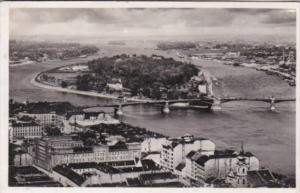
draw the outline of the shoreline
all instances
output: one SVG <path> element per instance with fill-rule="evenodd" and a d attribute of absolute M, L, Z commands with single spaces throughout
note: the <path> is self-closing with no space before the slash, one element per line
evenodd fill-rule
<path fill-rule="evenodd" d="M 105 98 L 109 99 L 122 100 L 116 96 L 105 94 L 98 93 L 87 91 L 73 90 L 65 88 L 54 86 L 46 84 L 39 80 L 38 80 L 40 75 L 41 75 L 45 72 L 39 72 L 41 73 L 37 73 L 31 80 L 30 83 L 38 87 L 50 90 L 62 92 L 67 93 L 76 94 L 86 96 L 88 96 L 100 98 Z M 126 98 L 125 100 L 133 102 L 152 102 L 153 100 L 138 99 L 130 98 Z"/>
<path fill-rule="evenodd" d="M 49 69 L 49 70 L 44 71 L 36 73 L 30 81 L 30 83 L 38 87 L 50 90 L 52 90 L 67 93 L 76 94 L 85 96 L 89 96 L 99 98 L 103 98 L 115 100 L 123 100 L 117 96 L 112 95 L 108 94 L 99 93 L 88 91 L 74 90 L 66 88 L 64 88 L 45 83 L 45 82 L 40 80 L 39 78 L 42 74 L 57 68 L 73 65 L 74 64 L 67 64 L 62 66 L 61 66 Z M 153 102 L 157 100 L 147 99 L 128 98 L 124 98 L 124 100 L 132 102 Z M 215 76 L 211 74 L 208 70 L 203 70 L 202 67 L 194 64 L 196 67 L 203 71 L 206 77 L 211 81 L 212 81 L 212 78 L 216 78 Z M 79 58 L 74 58 L 77 59 L 81 59 Z M 75 65 L 77 64 L 75 63 L 74 63 Z"/>

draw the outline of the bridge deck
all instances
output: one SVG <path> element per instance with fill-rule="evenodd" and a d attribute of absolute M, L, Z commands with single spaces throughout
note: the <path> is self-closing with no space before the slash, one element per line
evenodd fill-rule
<path fill-rule="evenodd" d="M 101 105 L 87 106 L 82 106 L 81 108 L 85 109 L 89 108 L 102 107 L 115 107 L 115 108 L 120 106 L 124 107 L 126 106 L 145 105 L 165 105 L 166 103 L 170 104 L 177 103 L 181 103 L 198 102 L 202 102 L 210 104 L 213 104 L 215 100 L 216 101 L 220 101 L 218 102 L 223 103 L 234 101 L 258 101 L 270 103 L 279 103 L 283 102 L 296 101 L 296 99 L 278 99 L 272 98 L 274 99 L 268 98 L 224 98 L 220 99 L 210 98 L 203 98 L 199 99 L 186 99 L 166 100 L 161 100 L 140 102 L 132 102 L 118 103 Z"/>

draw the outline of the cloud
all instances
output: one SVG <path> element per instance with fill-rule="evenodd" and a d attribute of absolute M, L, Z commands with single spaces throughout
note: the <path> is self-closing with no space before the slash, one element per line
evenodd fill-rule
<path fill-rule="evenodd" d="M 244 15 L 253 15 L 262 14 L 266 14 L 270 12 L 277 11 L 273 9 L 258 8 L 254 9 L 255 8 L 227 8 L 229 9 L 225 9 L 229 12 L 236 13 L 240 13 Z"/>
<path fill-rule="evenodd" d="M 263 18 L 263 23 L 270 24 L 290 25 L 296 25 L 296 12 L 292 11 L 282 10 L 278 11 L 269 13 L 271 14 L 266 15 L 264 19 Z"/>
<path fill-rule="evenodd" d="M 232 9 L 210 8 L 189 9 L 173 8 L 152 8 L 140 9 L 132 8 L 128 9 L 122 8 L 96 8 L 21 8 L 15 8 L 10 10 L 10 28 L 11 34 L 30 34 L 43 33 L 56 34 L 63 33 L 91 35 L 100 34 L 117 35 L 123 32 L 132 36 L 139 35 L 158 35 L 162 34 L 166 35 L 175 34 L 217 33 L 213 30 L 223 30 L 224 33 L 237 33 L 244 30 L 246 33 L 250 28 L 252 33 L 256 31 L 252 29 L 257 29 L 257 33 L 275 33 L 274 29 L 276 28 L 276 33 L 282 31 L 286 31 L 285 26 L 295 27 L 296 15 L 294 11 L 283 9 Z"/>

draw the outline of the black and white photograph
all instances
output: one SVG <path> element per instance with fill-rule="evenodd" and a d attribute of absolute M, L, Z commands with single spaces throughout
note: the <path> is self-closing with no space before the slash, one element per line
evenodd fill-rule
<path fill-rule="evenodd" d="M 8 188 L 21 187 L 66 187 L 123 188 L 127 187 L 168 188 L 223 188 L 273 188 L 296 189 L 296 172 L 296 93 L 297 33 L 297 15 L 300 9 L 293 3 L 281 4 L 271 3 L 234 6 L 228 3 L 219 4 L 179 3 L 175 6 L 171 2 L 158 6 L 149 2 L 142 6 L 133 2 L 127 4 L 123 2 L 123 6 L 104 4 L 71 7 L 68 3 L 61 6 L 14 6 L 8 6 L 7 28 L 7 63 L 0 64 L 8 66 L 8 98 L 1 103 L 8 106 L 8 117 L 0 117 L 7 121 L 6 135 L 2 145 L 7 148 L 6 160 Z"/>

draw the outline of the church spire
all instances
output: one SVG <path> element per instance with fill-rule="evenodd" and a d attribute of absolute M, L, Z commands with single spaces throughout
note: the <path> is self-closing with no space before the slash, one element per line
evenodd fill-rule
<path fill-rule="evenodd" d="M 243 154 L 244 154 L 244 143 L 242 139 L 241 144 L 241 149 L 240 153 Z"/>

